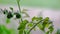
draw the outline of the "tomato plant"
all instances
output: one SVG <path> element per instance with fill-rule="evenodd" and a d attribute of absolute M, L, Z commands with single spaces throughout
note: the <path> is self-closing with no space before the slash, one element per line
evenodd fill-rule
<path fill-rule="evenodd" d="M 44 17 L 38 17 L 34 16 L 31 21 L 29 21 L 26 19 L 21 18 L 23 17 L 22 14 L 25 14 L 28 18 L 29 16 L 24 10 L 26 9 L 21 10 L 20 6 L 21 8 L 20 4 L 20 0 L 16 0 L 17 2 L 17 3 L 19 10 L 18 11 L 20 12 L 14 12 L 14 9 L 11 7 L 10 6 L 11 11 L 6 10 L 8 9 L 2 10 L 0 11 L 4 12 L 2 13 L 8 16 L 6 16 L 7 18 L 7 22 L 11 22 L 9 20 L 13 17 L 14 17 L 15 14 L 16 16 L 15 15 L 16 19 L 20 19 L 18 28 L 16 29 L 20 32 L 17 34 L 30 34 L 33 29 L 36 29 L 36 27 L 40 28 L 38 29 L 44 32 L 46 33 L 44 34 L 52 34 L 52 33 L 54 29 L 52 21 L 48 18 L 50 17 L 42 18 Z M 48 31 L 45 30 L 47 27 Z M 10 33 L 9 32 L 9 34 L 10 34 Z"/>

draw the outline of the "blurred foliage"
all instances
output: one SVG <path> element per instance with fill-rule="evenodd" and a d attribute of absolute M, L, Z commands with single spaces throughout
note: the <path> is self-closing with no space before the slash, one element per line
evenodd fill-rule
<path fill-rule="evenodd" d="M 56 34 L 60 34 L 60 29 L 57 29 Z"/>
<path fill-rule="evenodd" d="M 3 25 L 0 25 L 0 34 L 11 34 L 11 31 L 7 29 L 8 28 Z"/>
<path fill-rule="evenodd" d="M 0 34 L 16 34 L 15 30 L 16 32 L 16 30 L 9 28 L 8 28 L 4 25 L 0 25 Z"/>
<path fill-rule="evenodd" d="M 21 0 L 21 5 L 26 6 L 24 5 L 28 6 L 32 6 L 35 7 L 33 6 L 37 7 L 35 6 L 43 7 L 56 8 L 60 8 L 60 0 Z M 16 0 L 0 0 L 0 4 L 6 5 L 10 4 L 14 5 L 18 4 L 16 2 Z"/>

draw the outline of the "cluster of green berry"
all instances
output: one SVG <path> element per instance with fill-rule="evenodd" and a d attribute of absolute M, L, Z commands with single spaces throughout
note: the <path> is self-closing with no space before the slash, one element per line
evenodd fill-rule
<path fill-rule="evenodd" d="M 4 13 L 2 14 L 6 14 L 8 19 L 12 18 L 15 14 L 17 19 L 20 18 L 21 18 L 21 17 L 20 13 L 16 12 L 14 13 L 10 11 L 9 12 L 7 9 L 1 11 Z"/>

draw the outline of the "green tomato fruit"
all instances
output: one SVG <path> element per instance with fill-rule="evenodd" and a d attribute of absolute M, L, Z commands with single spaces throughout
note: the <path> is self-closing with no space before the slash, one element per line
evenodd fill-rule
<path fill-rule="evenodd" d="M 21 15 L 18 13 L 16 13 L 16 18 L 21 18 Z"/>
<path fill-rule="evenodd" d="M 13 15 L 10 11 L 7 15 L 8 20 L 9 19 L 13 17 Z"/>

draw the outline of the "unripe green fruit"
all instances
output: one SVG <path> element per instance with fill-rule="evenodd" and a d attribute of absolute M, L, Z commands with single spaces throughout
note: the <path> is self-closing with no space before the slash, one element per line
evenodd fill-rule
<path fill-rule="evenodd" d="M 16 13 L 16 18 L 21 18 L 21 15 L 18 13 Z"/>
<path fill-rule="evenodd" d="M 13 15 L 10 11 L 7 15 L 8 20 L 9 19 L 13 17 Z"/>

